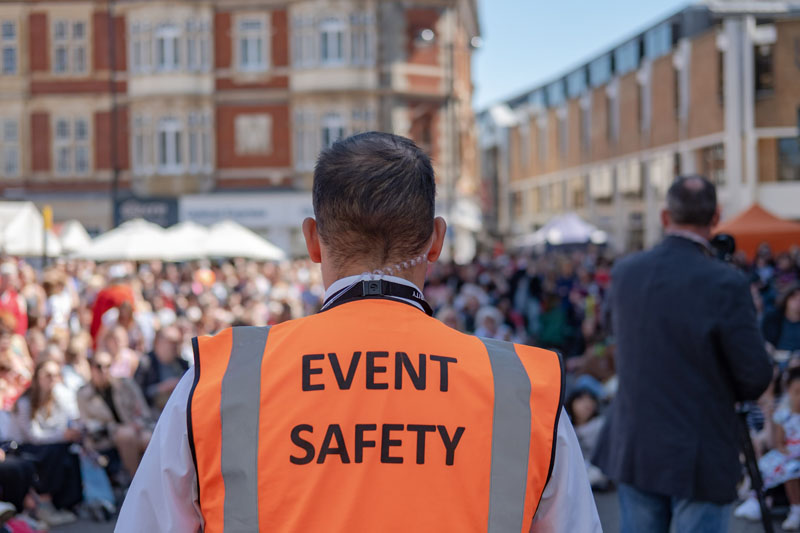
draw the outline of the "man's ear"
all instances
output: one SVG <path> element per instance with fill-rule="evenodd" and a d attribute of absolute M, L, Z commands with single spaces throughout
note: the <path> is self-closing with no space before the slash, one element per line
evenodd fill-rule
<path fill-rule="evenodd" d="M 321 250 L 318 231 L 317 230 L 317 225 L 315 219 L 310 217 L 303 220 L 302 229 L 310 259 L 315 263 L 321 263 Z"/>
<path fill-rule="evenodd" d="M 441 217 L 436 217 L 434 221 L 433 238 L 431 247 L 427 254 L 426 258 L 428 262 L 432 263 L 438 260 L 442 250 L 447 228 L 445 220 Z"/>
<path fill-rule="evenodd" d="M 710 225 L 712 229 L 713 228 L 716 227 L 719 223 L 721 216 L 721 211 L 719 207 L 716 208 L 716 209 Z"/>
<path fill-rule="evenodd" d="M 662 225 L 665 229 L 672 225 L 670 224 L 672 223 L 670 214 L 668 210 L 664 208 L 661 212 L 661 221 Z"/>

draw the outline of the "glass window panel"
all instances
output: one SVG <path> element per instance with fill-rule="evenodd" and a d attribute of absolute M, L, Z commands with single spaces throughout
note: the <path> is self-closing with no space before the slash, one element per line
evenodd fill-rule
<path fill-rule="evenodd" d="M 54 71 L 61 73 L 66 72 L 67 68 L 67 51 L 66 47 L 60 46 L 56 48 L 55 52 Z"/>
<path fill-rule="evenodd" d="M 162 166 L 167 166 L 168 162 L 168 156 L 167 152 L 168 148 L 167 143 L 167 135 L 168 135 L 166 131 L 160 131 L 158 135 L 159 141 L 159 164 Z"/>
<path fill-rule="evenodd" d="M 778 179 L 782 181 L 800 181 L 800 141 L 796 138 L 783 138 L 778 140 Z"/>
<path fill-rule="evenodd" d="M 79 141 L 88 140 L 88 122 L 82 119 L 75 120 L 75 139 Z"/>
<path fill-rule="evenodd" d="M 5 120 L 3 126 L 3 140 L 6 142 L 11 142 L 13 143 L 18 142 L 18 125 L 17 121 L 13 120 Z"/>
<path fill-rule="evenodd" d="M 54 39 L 59 40 L 63 40 L 67 38 L 67 23 L 63 21 L 57 21 L 54 26 Z"/>
<path fill-rule="evenodd" d="M 83 39 L 85 36 L 85 24 L 82 22 L 75 22 L 73 25 L 73 39 Z"/>
<path fill-rule="evenodd" d="M 4 173 L 8 176 L 15 176 L 18 174 L 19 166 L 19 152 L 17 147 L 13 146 L 6 146 L 3 154 L 4 158 Z"/>
<path fill-rule="evenodd" d="M 68 173 L 71 169 L 70 160 L 71 149 L 68 147 L 59 147 L 57 150 L 57 171 L 62 174 Z"/>
<path fill-rule="evenodd" d="M 612 74 L 611 71 L 611 55 L 605 55 L 592 62 L 589 67 L 590 73 L 590 83 L 593 88 L 607 83 L 610 79 Z"/>
<path fill-rule="evenodd" d="M 81 46 L 74 49 L 74 71 L 80 73 L 86 71 L 86 52 L 85 47 Z"/>
<path fill-rule="evenodd" d="M 190 37 L 187 41 L 187 64 L 190 69 L 196 68 L 197 55 L 196 52 L 196 40 Z"/>
<path fill-rule="evenodd" d="M 2 40 L 16 40 L 16 26 L 14 22 L 4 21 L 2 24 Z"/>
<path fill-rule="evenodd" d="M 166 64 L 166 44 L 164 38 L 159 38 L 156 43 L 157 53 L 157 63 L 160 68 L 165 68 Z"/>
<path fill-rule="evenodd" d="M 2 51 L 2 68 L 4 74 L 12 74 L 16 73 L 16 48 L 12 47 L 4 47 Z"/>
<path fill-rule="evenodd" d="M 240 31 L 245 32 L 261 32 L 263 27 L 263 21 L 258 19 L 242 19 L 240 22 Z"/>
<path fill-rule="evenodd" d="M 58 120 L 56 123 L 56 138 L 61 140 L 70 138 L 70 129 L 69 122 L 65 120 Z"/>
<path fill-rule="evenodd" d="M 181 141 L 182 137 L 180 130 L 174 132 L 174 137 L 175 155 L 174 162 L 177 166 L 182 164 L 182 145 Z"/>
<path fill-rule="evenodd" d="M 178 38 L 174 37 L 172 40 L 172 48 L 173 46 L 172 55 L 172 67 L 177 68 L 181 64 L 180 57 L 180 46 Z"/>
<path fill-rule="evenodd" d="M 198 149 L 198 134 L 195 132 L 189 132 L 189 162 L 190 166 L 196 166 L 199 164 Z"/>
<path fill-rule="evenodd" d="M 75 167 L 76 173 L 80 174 L 84 174 L 88 173 L 89 169 L 89 148 L 86 146 L 77 146 L 75 152 Z"/>

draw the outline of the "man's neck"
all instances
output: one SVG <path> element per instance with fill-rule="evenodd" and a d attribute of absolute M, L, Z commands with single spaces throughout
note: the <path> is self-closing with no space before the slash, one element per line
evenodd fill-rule
<path fill-rule="evenodd" d="M 326 290 L 336 281 L 347 277 L 373 273 L 375 270 L 363 265 L 351 265 L 346 267 L 335 269 L 328 269 L 324 262 L 322 266 L 323 282 Z M 391 275 L 403 279 L 412 283 L 419 288 L 423 288 L 425 281 L 425 276 L 427 269 L 425 264 L 392 272 L 384 272 L 384 275 Z"/>
<path fill-rule="evenodd" d="M 681 236 L 692 239 L 700 239 L 707 243 L 711 238 L 711 227 L 704 227 L 685 225 L 671 225 L 666 228 L 665 233 L 668 235 L 672 235 Z"/>

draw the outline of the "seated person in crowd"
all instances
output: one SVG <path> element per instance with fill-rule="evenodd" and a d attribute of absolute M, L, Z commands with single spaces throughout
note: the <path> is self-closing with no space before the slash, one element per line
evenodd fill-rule
<path fill-rule="evenodd" d="M 34 463 L 38 477 L 35 487 L 42 501 L 38 510 L 40 518 L 52 526 L 76 520 L 75 516 L 67 511 L 56 511 L 55 509 L 72 509 L 82 500 L 80 465 L 78 456 L 70 452 L 71 445 L 81 441 L 81 432 L 73 426 L 78 417 L 74 396 L 61 383 L 61 367 L 56 361 L 43 361 L 36 366 L 31 386 L 15 405 L 15 421 L 22 454 Z"/>
<path fill-rule="evenodd" d="M 112 358 L 111 375 L 117 378 L 133 378 L 138 367 L 139 363 L 139 354 L 130 349 L 128 344 L 128 334 L 124 327 L 117 325 L 110 329 L 104 337 L 103 349 L 110 354 Z"/>
<path fill-rule="evenodd" d="M 160 412 L 180 379 L 189 367 L 187 361 L 180 357 L 182 338 L 181 332 L 175 326 L 167 326 L 158 331 L 155 339 L 154 350 L 141 360 L 140 364 L 135 377 L 151 407 Z"/>
<path fill-rule="evenodd" d="M 10 410 L 16 401 L 29 385 L 31 380 L 34 365 L 28 352 L 27 346 L 23 337 L 14 333 L 15 323 L 14 317 L 8 312 L 0 311 L 0 409 Z"/>
<path fill-rule="evenodd" d="M 599 403 L 596 395 L 589 386 L 579 386 L 569 397 L 565 405 L 566 410 L 573 424 L 586 464 L 589 481 L 593 488 L 607 488 L 609 481 L 598 468 L 590 462 L 589 458 L 593 456 L 605 420 L 599 413 Z"/>
<path fill-rule="evenodd" d="M 768 344 L 768 350 L 783 369 L 793 353 L 800 353 L 800 282 L 794 282 L 785 287 L 778 300 L 776 309 L 766 314 L 762 323 L 762 330 L 764 337 Z"/>
<path fill-rule="evenodd" d="M 95 353 L 91 361 L 91 381 L 78 391 L 78 404 L 81 420 L 88 431 L 88 443 L 95 451 L 103 452 L 115 447 L 128 476 L 133 476 L 150 439 L 151 430 L 149 409 L 139 388 L 134 381 L 126 378 L 116 378 L 111 375 L 112 357 L 108 352 L 100 351 Z"/>

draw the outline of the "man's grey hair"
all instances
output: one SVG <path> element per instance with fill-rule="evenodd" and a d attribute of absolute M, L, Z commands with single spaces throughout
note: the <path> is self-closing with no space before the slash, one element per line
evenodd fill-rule
<path fill-rule="evenodd" d="M 706 178 L 698 175 L 678 176 L 669 189 L 667 195 L 667 209 L 674 224 L 707 227 L 711 225 L 717 210 L 717 198 L 715 185 Z"/>

